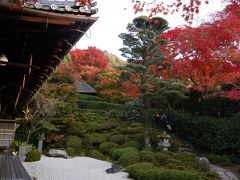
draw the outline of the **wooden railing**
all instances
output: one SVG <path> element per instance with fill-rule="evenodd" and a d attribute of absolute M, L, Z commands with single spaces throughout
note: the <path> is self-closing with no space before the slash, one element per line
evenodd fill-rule
<path fill-rule="evenodd" d="M 0 149 L 9 149 L 9 148 L 11 144 L 14 140 L 15 136 L 15 131 L 17 127 L 17 124 L 15 120 L 1 119 L 0 120 Z"/>

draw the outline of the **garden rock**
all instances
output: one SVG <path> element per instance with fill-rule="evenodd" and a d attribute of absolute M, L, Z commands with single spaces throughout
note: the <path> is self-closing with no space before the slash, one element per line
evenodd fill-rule
<path fill-rule="evenodd" d="M 200 157 L 198 160 L 198 169 L 202 171 L 206 171 L 210 168 L 210 164 L 209 160 L 205 157 Z"/>
<path fill-rule="evenodd" d="M 26 158 L 26 154 L 30 152 L 31 150 L 32 152 L 32 146 L 20 146 L 19 149 L 18 156 L 21 162 L 24 162 Z"/>
<path fill-rule="evenodd" d="M 62 157 L 67 158 L 68 157 L 67 153 L 63 150 L 54 149 L 50 149 L 48 153 L 49 156 L 56 157 Z"/>
<path fill-rule="evenodd" d="M 122 166 L 118 164 L 113 164 L 111 165 L 113 166 L 105 171 L 109 174 L 117 173 L 121 171 L 122 170 Z"/>

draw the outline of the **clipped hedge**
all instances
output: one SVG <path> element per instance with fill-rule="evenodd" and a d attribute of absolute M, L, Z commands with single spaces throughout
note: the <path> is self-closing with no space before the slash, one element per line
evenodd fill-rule
<path fill-rule="evenodd" d="M 94 133 L 86 135 L 86 142 L 84 143 L 89 144 L 95 146 L 97 146 L 103 143 L 108 139 L 106 138 L 110 135 L 108 134 L 103 134 Z"/>
<path fill-rule="evenodd" d="M 67 148 L 66 151 L 67 154 L 72 157 L 75 155 L 75 151 L 74 148 Z"/>
<path fill-rule="evenodd" d="M 80 137 L 76 136 L 67 136 L 65 139 L 65 145 L 67 148 L 71 148 L 78 149 L 82 146 L 82 139 Z"/>
<path fill-rule="evenodd" d="M 106 157 L 100 152 L 96 150 L 91 150 L 87 152 L 86 155 L 93 158 L 101 160 L 105 160 Z"/>
<path fill-rule="evenodd" d="M 137 152 L 139 151 L 135 148 L 131 147 L 122 147 L 124 148 L 119 148 L 115 149 L 112 153 L 112 157 L 114 160 L 118 160 L 120 157 L 121 156 L 125 153 L 128 152 L 135 151 L 133 152 Z"/>
<path fill-rule="evenodd" d="M 30 162 L 39 161 L 41 158 L 41 154 L 38 150 L 34 149 L 33 150 L 26 154 L 26 162 Z"/>
<path fill-rule="evenodd" d="M 100 151 L 104 154 L 111 154 L 111 152 L 115 149 L 119 147 L 119 145 L 115 143 L 111 142 L 106 142 L 102 143 L 99 147 Z"/>
<path fill-rule="evenodd" d="M 163 168 L 159 168 L 155 166 L 151 163 L 137 163 L 139 164 L 134 164 L 128 167 L 127 168 L 126 170 L 129 174 L 129 176 L 137 180 L 152 180 L 150 179 L 159 180 L 198 180 L 202 179 L 195 173 L 190 171 L 184 171 L 172 170 Z"/>
<path fill-rule="evenodd" d="M 121 146 L 126 147 L 133 147 L 139 150 L 140 150 L 141 146 L 139 142 L 134 140 L 129 140 L 131 141 L 128 141 Z"/>
<path fill-rule="evenodd" d="M 138 151 L 129 151 L 121 155 L 118 161 L 118 163 L 124 167 L 131 165 L 135 163 L 139 162 L 140 158 L 139 153 Z"/>
<path fill-rule="evenodd" d="M 111 142 L 113 142 L 120 145 L 124 144 L 127 139 L 127 137 L 123 135 L 119 134 L 118 135 L 114 135 L 108 138 L 110 139 L 107 139 Z"/>
<path fill-rule="evenodd" d="M 216 118 L 208 116 L 199 116 L 193 115 L 189 113 L 172 113 L 168 116 L 174 125 L 176 131 L 179 136 L 188 141 L 198 149 L 204 151 L 206 151 L 221 155 L 226 154 L 235 156 L 239 158 L 240 150 L 240 122 L 238 118 Z"/>
<path fill-rule="evenodd" d="M 119 108 L 122 106 L 118 104 L 104 102 L 98 101 L 93 101 L 83 100 L 79 100 L 78 104 L 80 108 L 99 110 L 104 110 L 106 111 Z"/>

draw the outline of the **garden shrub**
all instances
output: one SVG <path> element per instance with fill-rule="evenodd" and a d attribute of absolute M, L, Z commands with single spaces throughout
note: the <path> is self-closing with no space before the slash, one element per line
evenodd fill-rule
<path fill-rule="evenodd" d="M 222 165 L 226 165 L 230 163 L 231 163 L 231 159 L 227 156 L 223 156 L 211 154 L 209 154 L 206 156 L 208 160 L 212 163 Z"/>
<path fill-rule="evenodd" d="M 86 131 L 85 124 L 80 122 L 68 121 L 66 125 L 66 132 L 69 134 L 83 137 L 86 133 Z"/>
<path fill-rule="evenodd" d="M 124 144 L 127 138 L 126 136 L 119 134 L 118 135 L 114 135 L 108 138 L 110 139 L 107 139 L 111 142 L 113 142 L 120 145 Z"/>
<path fill-rule="evenodd" d="M 91 144 L 89 145 L 97 146 L 103 143 L 108 139 L 106 138 L 110 135 L 108 134 L 101 134 L 97 133 L 94 133 L 86 135 L 86 143 Z"/>
<path fill-rule="evenodd" d="M 190 171 L 182 171 L 159 168 L 150 163 L 139 163 L 129 166 L 126 170 L 129 174 L 129 176 L 137 180 L 180 180 L 200 180 L 201 178 L 196 174 Z"/>
<path fill-rule="evenodd" d="M 190 166 L 194 166 L 196 162 L 196 155 L 193 153 L 184 152 L 182 153 L 175 153 L 173 154 L 173 158 L 181 161 L 185 164 Z"/>
<path fill-rule="evenodd" d="M 33 149 L 33 150 L 26 154 L 26 162 L 30 162 L 39 161 L 41 158 L 41 154 L 37 149 Z"/>
<path fill-rule="evenodd" d="M 86 154 L 87 156 L 97 159 L 101 160 L 105 160 L 105 156 L 100 152 L 96 150 L 89 150 Z"/>
<path fill-rule="evenodd" d="M 99 148 L 102 153 L 105 154 L 111 154 L 111 152 L 115 149 L 119 147 L 119 145 L 115 143 L 111 142 L 105 142 L 101 144 Z"/>
<path fill-rule="evenodd" d="M 118 161 L 118 163 L 124 167 L 128 166 L 135 163 L 139 162 L 140 158 L 139 156 L 139 152 L 137 151 L 128 151 L 121 155 Z"/>
<path fill-rule="evenodd" d="M 89 95 L 82 94 L 79 94 L 78 97 L 80 101 L 84 100 L 91 101 L 96 101 L 101 99 L 97 96 Z"/>
<path fill-rule="evenodd" d="M 90 123 L 93 122 L 100 123 L 104 122 L 108 120 L 107 118 L 101 115 L 94 113 L 92 111 L 90 112 L 80 113 L 79 115 L 79 119 L 83 122 L 87 123 L 87 125 L 90 121 Z"/>
<path fill-rule="evenodd" d="M 78 104 L 80 108 L 91 109 L 104 110 L 106 111 L 119 108 L 122 105 L 117 104 L 104 102 L 98 101 L 93 101 L 83 100 L 79 100 Z"/>
<path fill-rule="evenodd" d="M 66 151 L 67 154 L 72 157 L 75 155 L 75 151 L 74 148 L 67 148 Z"/>
<path fill-rule="evenodd" d="M 143 133 L 144 133 L 144 128 L 142 124 L 142 127 L 131 127 L 127 128 L 127 132 L 130 134 Z"/>
<path fill-rule="evenodd" d="M 82 143 L 82 139 L 80 137 L 76 136 L 67 136 L 66 138 L 65 136 L 64 142 L 65 140 L 65 145 L 67 148 L 71 148 L 78 149 L 81 147 Z"/>
<path fill-rule="evenodd" d="M 126 172 L 128 172 L 130 177 L 132 177 L 134 179 L 139 180 L 143 180 L 147 178 L 149 176 L 148 171 L 149 171 L 154 168 L 156 168 L 152 163 L 142 162 L 141 163 L 137 163 L 129 166 L 126 168 Z"/>
<path fill-rule="evenodd" d="M 172 159 L 171 155 L 160 152 L 156 153 L 155 154 L 155 159 L 158 163 L 160 165 L 164 166 L 168 163 L 166 162 L 170 162 L 168 161 Z"/>
<path fill-rule="evenodd" d="M 132 151 L 137 152 L 139 151 L 135 148 L 131 147 L 122 147 L 124 148 L 119 148 L 115 149 L 112 153 L 112 157 L 114 160 L 118 160 L 120 157 L 122 155 L 127 152 L 131 152 Z"/>
<path fill-rule="evenodd" d="M 128 141 L 121 146 L 126 147 L 133 147 L 139 150 L 141 147 L 140 143 L 139 142 L 134 140 L 129 140 L 131 141 Z"/>
<path fill-rule="evenodd" d="M 156 158 L 155 156 L 157 155 L 153 152 L 144 150 L 140 152 L 140 158 L 141 162 L 150 162 L 154 164 L 156 164 L 157 163 Z"/>
<path fill-rule="evenodd" d="M 211 152 L 217 154 L 224 155 L 231 155 L 237 157 L 240 152 L 240 121 L 234 118 L 218 118 L 207 116 L 193 115 L 189 113 L 171 113 L 169 116 L 170 119 L 174 119 L 174 123 L 175 129 L 178 135 L 189 142 L 198 149 L 201 150 Z"/>
<path fill-rule="evenodd" d="M 171 169 L 184 170 L 185 169 L 184 164 L 184 163 L 179 160 L 173 159 L 169 159 L 165 165 L 163 166 L 169 169 Z"/>
<path fill-rule="evenodd" d="M 136 134 L 129 134 L 128 137 L 133 140 L 137 141 L 141 144 L 143 144 L 144 138 L 144 133 L 138 133 Z"/>

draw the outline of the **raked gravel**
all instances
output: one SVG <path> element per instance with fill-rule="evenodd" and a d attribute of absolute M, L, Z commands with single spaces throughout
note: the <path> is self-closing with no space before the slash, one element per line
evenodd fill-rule
<path fill-rule="evenodd" d="M 127 173 L 123 172 L 112 174 L 107 174 L 105 170 L 111 167 L 111 163 L 87 157 L 76 157 L 68 159 L 58 158 L 54 158 L 50 157 L 42 156 L 40 161 L 34 162 L 23 162 L 23 164 L 29 174 L 33 179 L 40 180 L 125 180 L 129 179 Z"/>

